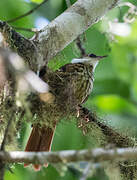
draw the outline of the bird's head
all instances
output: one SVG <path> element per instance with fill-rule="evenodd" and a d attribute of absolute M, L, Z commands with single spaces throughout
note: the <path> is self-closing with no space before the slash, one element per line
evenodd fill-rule
<path fill-rule="evenodd" d="M 99 61 L 104 58 L 108 56 L 97 56 L 94 54 L 90 54 L 82 58 L 74 59 L 73 58 L 72 63 L 81 63 L 88 64 L 93 66 L 93 71 L 94 71 Z"/>

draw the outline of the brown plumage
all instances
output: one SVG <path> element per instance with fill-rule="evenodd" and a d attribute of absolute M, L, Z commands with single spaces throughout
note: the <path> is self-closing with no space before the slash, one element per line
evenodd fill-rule
<path fill-rule="evenodd" d="M 77 107 L 85 102 L 87 99 L 92 90 L 93 86 L 93 72 L 95 64 L 97 61 L 103 57 L 98 56 L 94 57 L 94 58 L 90 56 L 84 59 L 86 61 L 67 64 L 63 66 L 55 72 L 48 71 L 44 74 L 46 75 L 41 75 L 41 77 L 44 81 L 48 83 L 50 88 L 50 93 L 56 98 L 53 98 L 54 102 L 48 105 L 45 104 L 48 104 L 43 102 L 42 109 L 45 109 L 46 112 L 44 116 L 47 120 L 49 115 L 49 121 L 52 122 L 52 126 L 43 125 L 42 127 L 38 124 L 33 125 L 33 129 L 29 138 L 25 151 L 50 151 L 51 147 L 52 140 L 53 138 L 56 125 L 57 119 L 61 119 L 64 115 L 64 117 L 74 112 L 76 112 Z M 39 170 L 40 166 L 38 165 L 34 165 L 35 170 Z M 42 113 L 41 112 L 40 116 L 44 114 Z"/>
<path fill-rule="evenodd" d="M 93 83 L 93 76 L 92 72 L 93 66 L 88 64 L 78 63 L 74 63 L 76 64 L 69 63 L 71 64 L 67 64 L 62 67 L 54 73 L 52 73 L 44 76 L 46 77 L 42 78 L 49 84 L 51 92 L 56 96 L 58 102 L 61 98 L 61 101 L 64 97 L 65 101 L 70 102 L 70 105 L 75 104 L 73 105 L 77 105 L 82 104 L 89 95 L 92 89 Z M 73 102 L 72 100 L 73 98 Z"/>

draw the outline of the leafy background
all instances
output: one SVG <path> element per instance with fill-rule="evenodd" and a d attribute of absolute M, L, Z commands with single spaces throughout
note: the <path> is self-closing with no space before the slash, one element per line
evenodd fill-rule
<path fill-rule="evenodd" d="M 84 45 L 88 53 L 94 53 L 98 55 L 109 55 L 106 59 L 100 63 L 96 69 L 95 76 L 94 87 L 93 91 L 85 105 L 90 109 L 94 109 L 105 122 L 116 129 L 129 135 L 136 138 L 137 116 L 137 44 L 137 19 L 132 23 L 127 25 L 130 32 L 124 36 L 127 29 L 125 28 L 120 35 L 116 35 L 109 27 L 109 23 L 118 21 L 123 24 L 123 16 L 127 13 L 128 7 L 124 7 L 113 9 L 98 23 L 89 28 L 83 36 L 86 40 Z M 89 141 L 87 137 L 83 136 L 81 131 L 76 127 L 76 123 L 73 121 L 62 121 L 57 127 L 53 144 L 52 150 L 78 149 L 82 149 L 95 146 L 96 142 L 93 143 Z M 49 180 L 53 179 L 56 180 L 60 179 L 67 180 L 72 180 L 79 179 L 80 172 L 75 169 L 69 168 L 61 177 L 58 170 L 51 165 L 47 169 L 43 168 L 40 172 L 34 172 L 32 168 L 24 168 L 22 164 L 16 164 L 11 166 L 12 172 L 7 169 L 5 175 L 5 180 L 27 180 L 31 179 L 35 180 L 39 179 L 42 180 L 46 179 Z M 39 9 L 31 15 L 28 16 L 11 24 L 13 26 L 30 28 L 38 26 L 36 22 L 41 22 L 40 27 L 45 25 L 45 17 L 49 22 L 60 14 L 67 8 L 66 5 L 65 0 L 50 0 Z M 0 0 L 0 20 L 9 20 L 24 13 L 36 5 L 36 3 L 42 2 L 39 0 L 31 0 L 33 1 L 25 0 Z M 70 62 L 72 58 L 78 56 L 79 54 L 74 42 L 67 47 L 56 57 L 48 64 L 54 69 L 56 69 L 65 63 Z M 22 128 L 20 136 L 18 139 L 21 149 L 23 150 L 30 132 L 30 125 L 24 124 Z M 96 174 L 88 180 L 108 179 L 103 170 Z M 28 37 L 32 37 L 33 33 L 25 31 L 18 31 Z M 137 5 L 137 0 L 129 0 L 135 5 Z M 74 3 L 74 0 L 70 2 Z"/>

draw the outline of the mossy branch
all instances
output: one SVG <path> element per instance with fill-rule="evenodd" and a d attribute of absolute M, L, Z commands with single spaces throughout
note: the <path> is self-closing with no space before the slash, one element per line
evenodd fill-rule
<path fill-rule="evenodd" d="M 0 161 L 6 162 L 9 163 L 27 163 L 38 164 L 53 163 L 66 163 L 83 161 L 95 163 L 100 163 L 106 161 L 117 162 L 115 161 L 133 160 L 137 159 L 137 148 L 119 148 L 111 149 L 95 148 L 97 149 L 78 150 L 70 150 L 54 152 L 26 152 L 18 151 L 8 152 L 0 151 Z"/>
<path fill-rule="evenodd" d="M 6 22 L 0 21 L 0 32 L 1 32 L 8 47 L 14 52 L 16 52 L 24 59 L 26 63 L 31 69 L 36 71 L 36 64 L 35 66 L 33 65 L 37 63 L 36 58 L 38 56 L 37 53 L 37 49 L 34 43 L 30 40 L 26 38 L 17 32 L 9 25 Z"/>
<path fill-rule="evenodd" d="M 91 131 L 90 129 L 90 125 L 91 127 L 95 124 L 99 131 L 100 129 L 103 135 L 104 135 L 105 139 L 104 145 L 112 144 L 116 147 L 131 147 L 135 146 L 135 139 L 134 141 L 131 137 L 123 135 L 124 134 L 121 134 L 112 128 L 108 126 L 108 125 L 104 123 L 99 121 L 99 118 L 96 116 L 97 115 L 85 107 L 80 107 L 80 111 L 79 109 L 80 114 L 78 122 L 79 121 L 83 120 L 82 121 L 83 126 L 79 127 L 82 129 L 84 126 L 84 128 L 88 128 L 87 130 Z"/>
<path fill-rule="evenodd" d="M 136 146 L 136 142 L 135 139 L 131 138 L 130 136 L 124 135 L 106 124 L 103 122 L 99 121 L 99 119 L 96 115 L 96 114 L 84 107 L 80 107 L 80 114 L 78 120 L 81 129 L 92 137 L 93 137 L 99 142 L 99 146 L 107 147 L 112 146 L 116 148 L 117 147 L 121 148 L 126 147 L 124 148 L 131 147 L 135 147 Z M 122 163 L 119 161 L 121 161 L 120 157 L 119 159 L 115 158 L 118 160 L 117 163 L 113 164 L 112 167 L 110 165 L 110 170 L 111 168 L 113 169 L 117 166 L 119 170 L 119 176 L 122 176 L 124 180 L 128 180 L 132 178 L 130 177 L 134 177 L 134 179 L 137 179 L 136 173 L 137 171 L 137 163 L 136 159 L 133 158 L 133 162 L 128 159 Z M 112 174 L 106 172 L 109 177 L 112 178 Z M 132 149 L 134 152 L 134 148 Z"/>

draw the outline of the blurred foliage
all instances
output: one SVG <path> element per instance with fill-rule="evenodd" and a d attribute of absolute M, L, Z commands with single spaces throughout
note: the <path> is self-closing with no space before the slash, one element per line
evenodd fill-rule
<path fill-rule="evenodd" d="M 119 22 L 123 23 L 123 17 L 129 8 L 125 6 L 124 7 L 116 8 L 111 11 L 98 23 L 89 28 L 84 35 L 86 38 L 84 45 L 88 53 L 94 53 L 98 55 L 109 55 L 105 60 L 101 61 L 97 68 L 94 76 L 95 78 L 93 92 L 85 105 L 90 109 L 94 108 L 97 113 L 102 115 L 106 122 L 108 118 L 107 124 L 114 127 L 120 131 L 126 130 L 132 133 L 130 134 L 136 137 L 137 117 L 137 44 L 137 19 L 132 24 L 128 24 L 131 32 L 126 36 L 119 36 L 110 31 L 109 30 L 109 22 L 117 20 Z M 71 120 L 67 122 L 62 120 L 62 122 L 58 125 L 53 143 L 52 150 L 77 149 L 82 149 L 94 146 L 92 142 L 85 136 L 83 136 L 81 131 L 76 126 L 75 121 Z M 24 168 L 22 164 L 11 165 L 13 173 L 7 170 L 5 176 L 5 180 L 28 180 L 32 179 L 35 180 L 39 179 L 40 180 L 59 180 L 73 180 L 78 179 L 78 175 L 69 169 L 62 178 L 53 166 L 49 165 L 47 169 L 43 168 L 42 171 L 36 173 L 30 168 Z M 35 20 L 41 17 L 47 18 L 50 21 L 63 12 L 66 8 L 65 0 L 50 0 L 32 14 L 11 24 L 14 26 L 30 28 L 35 27 Z M 0 19 L 6 21 L 22 14 L 28 11 L 42 1 L 40 0 L 0 0 Z M 73 57 L 79 56 L 79 52 L 74 42 L 73 42 L 49 63 L 49 66 L 55 70 L 64 64 L 70 62 Z M 30 126 L 23 124 L 20 136 L 18 139 L 21 149 L 23 149 L 27 140 L 30 130 Z M 103 171 L 95 174 L 90 180 L 108 179 Z M 33 34 L 26 31 L 19 31 L 27 37 L 31 37 Z M 137 5 L 137 0 L 129 0 L 135 5 Z M 76 2 L 72 0 L 71 3 Z"/>
<path fill-rule="evenodd" d="M 30 6 L 30 4 L 22 0 L 14 0 L 14 2 L 11 0 L 1 0 L 0 3 L 0 19 L 4 21 L 6 21 L 16 17 L 22 14 L 23 14 L 32 8 L 32 6 Z M 35 17 L 31 15 L 31 16 L 24 17 L 24 18 L 13 23 L 11 24 L 14 26 L 29 28 L 33 27 L 34 18 Z M 28 35 L 28 32 L 24 32 L 23 31 L 24 35 L 28 36 L 31 34 L 29 33 Z"/>
<path fill-rule="evenodd" d="M 42 0 L 31 0 L 32 2 L 37 3 L 42 3 L 44 1 Z"/>

